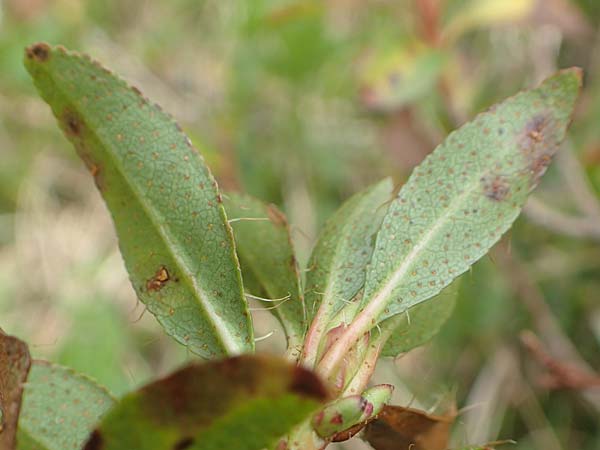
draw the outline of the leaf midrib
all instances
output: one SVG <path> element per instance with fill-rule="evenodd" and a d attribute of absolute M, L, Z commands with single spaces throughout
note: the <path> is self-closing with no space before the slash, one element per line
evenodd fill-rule
<path fill-rule="evenodd" d="M 478 188 L 480 176 L 473 176 L 472 180 L 467 184 L 467 188 L 460 194 L 452 200 L 444 212 L 427 233 L 422 236 L 409 254 L 405 257 L 400 265 L 387 280 L 381 288 L 368 298 L 365 299 L 363 304 L 372 303 L 379 316 L 385 308 L 392 300 L 390 299 L 386 301 L 411 267 L 413 263 L 419 256 L 423 248 L 437 235 L 437 231 L 442 228 L 459 208 L 457 205 L 461 205 L 463 200 L 473 192 L 474 186 Z M 394 315 L 400 314 L 404 311 L 400 311 Z M 486 172 L 484 171 L 477 173 L 480 174 Z M 366 283 L 368 286 L 368 279 Z"/>
<path fill-rule="evenodd" d="M 355 222 L 349 219 L 342 227 L 342 232 L 339 234 L 331 260 L 332 263 L 338 260 L 338 257 L 342 252 L 343 245 L 344 241 L 343 237 L 348 235 L 348 228 Z M 328 270 L 327 284 L 321 301 L 324 306 L 328 303 L 325 300 L 332 296 L 331 292 L 335 284 L 336 278 L 334 275 L 333 263 L 329 271 Z M 352 219 L 357 216 L 355 208 L 354 211 L 350 213 L 350 219 Z M 330 319 L 333 312 L 333 308 L 327 308 L 329 311 L 328 321 Z M 351 299 L 342 299 L 344 302 L 353 300 Z M 362 286 L 366 285 L 364 280 L 363 280 Z M 338 296 L 333 296 L 334 300 Z M 359 209 L 362 211 L 364 207 Z M 360 287 L 357 291 L 360 291 Z"/>
<path fill-rule="evenodd" d="M 198 286 L 193 278 L 185 268 L 186 266 L 182 260 L 175 254 L 170 245 L 172 242 L 168 235 L 167 231 L 168 227 L 163 227 L 158 220 L 152 208 L 146 205 L 141 199 L 143 198 L 139 192 L 124 174 L 124 170 L 118 158 L 114 157 L 112 151 L 108 150 L 105 152 L 119 172 L 126 185 L 133 194 L 134 198 L 138 201 L 149 220 L 163 240 L 168 253 L 175 262 L 179 269 L 183 278 L 192 291 L 204 294 L 204 291 Z M 210 304 L 205 302 L 201 295 L 194 296 L 208 317 L 215 322 L 208 321 L 215 331 L 215 336 L 219 337 L 219 341 L 225 350 L 230 354 L 237 354 L 240 346 L 219 331 L 224 330 L 229 330 L 228 324 L 220 319 Z M 79 115 L 83 117 L 82 112 L 75 102 L 56 81 L 54 76 L 48 71 L 46 71 L 57 89 L 69 102 Z M 105 149 L 109 149 L 104 140 L 100 138 L 96 130 L 89 127 L 87 128 Z M 127 86 L 127 82 L 115 77 L 116 81 Z M 103 129 L 102 124 L 96 128 Z M 219 326 L 214 325 L 217 322 Z"/>

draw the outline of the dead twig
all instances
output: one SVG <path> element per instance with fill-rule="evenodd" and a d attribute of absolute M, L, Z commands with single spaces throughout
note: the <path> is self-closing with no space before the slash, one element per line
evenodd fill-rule
<path fill-rule="evenodd" d="M 531 280 L 525 267 L 514 253 L 509 253 L 506 248 L 499 246 L 493 252 L 494 258 L 510 280 L 510 285 L 528 310 L 535 326 L 536 331 L 548 346 L 549 350 L 554 357 L 577 368 L 583 373 L 591 375 L 595 373 L 586 361 L 581 356 L 569 338 L 565 334 L 548 306 L 542 293 L 537 285 Z M 578 391 L 585 400 L 600 413 L 600 389 L 583 389 Z"/>
<path fill-rule="evenodd" d="M 599 220 L 583 216 L 574 216 L 566 214 L 548 206 L 536 197 L 530 197 L 523 211 L 531 221 L 552 231 L 561 234 L 582 239 L 591 239 L 600 241 L 600 222 Z"/>
<path fill-rule="evenodd" d="M 539 380 L 541 385 L 546 388 L 551 390 L 560 389 L 570 389 L 577 390 L 595 388 L 600 387 L 600 375 L 586 372 L 579 367 L 569 363 L 561 361 L 553 357 L 545 348 L 541 340 L 532 331 L 523 331 L 519 337 L 523 345 L 540 365 L 546 368 L 548 372 Z"/>

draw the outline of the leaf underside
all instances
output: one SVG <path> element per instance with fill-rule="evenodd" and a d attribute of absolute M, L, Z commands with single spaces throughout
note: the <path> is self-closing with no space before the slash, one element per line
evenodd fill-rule
<path fill-rule="evenodd" d="M 523 92 L 497 105 L 454 132 L 416 168 L 388 209 L 379 233 L 366 278 L 363 305 L 368 304 L 380 322 L 434 296 L 487 252 L 516 219 L 530 192 L 538 183 L 564 138 L 581 84 L 581 73 L 577 68 L 559 72 L 545 81 L 537 88 Z"/>
<path fill-rule="evenodd" d="M 51 107 L 65 135 L 72 143 L 90 171 L 113 217 L 122 254 L 134 288 L 139 298 L 156 317 L 168 333 L 195 353 L 204 357 L 251 352 L 254 348 L 251 320 L 243 293 L 241 277 L 232 235 L 215 181 L 198 152 L 171 117 L 122 80 L 87 57 L 45 44 L 36 44 L 26 50 L 25 64 L 42 96 Z"/>
<path fill-rule="evenodd" d="M 304 420 L 328 399 L 328 394 L 318 378 L 311 372 L 276 358 L 263 356 L 242 356 L 224 360 L 190 365 L 123 398 L 117 406 L 106 415 L 98 427 L 91 435 L 84 450 L 143 450 L 188 449 L 217 450 L 221 449 L 260 450 L 271 447 L 295 426 Z"/>
<path fill-rule="evenodd" d="M 375 237 L 387 208 L 387 203 L 392 197 L 393 186 L 391 179 L 385 179 L 351 197 L 327 222 L 320 235 L 309 262 L 306 283 L 306 298 L 307 310 L 311 319 L 320 307 L 320 315 L 330 320 L 364 287 L 366 267 L 371 258 L 375 241 Z"/>
<path fill-rule="evenodd" d="M 402 353 L 407 352 L 426 343 L 436 335 L 444 324 L 450 317 L 454 309 L 457 297 L 459 280 L 457 280 L 435 297 L 418 304 L 410 308 L 398 318 L 398 316 L 388 319 L 381 324 L 381 328 L 385 331 L 388 321 L 393 327 L 393 331 L 384 346 L 380 356 L 395 357 Z"/>
<path fill-rule="evenodd" d="M 247 195 L 228 193 L 225 199 L 224 204 L 233 229 L 245 284 L 248 292 L 255 295 L 264 292 L 269 299 L 284 299 L 278 302 L 261 302 L 265 307 L 278 318 L 283 327 L 287 337 L 289 350 L 296 355 L 299 351 L 306 328 L 304 302 L 299 271 L 286 218 L 274 205 L 268 205 Z M 247 278 L 260 285 L 260 292 L 253 292 L 246 283 Z"/>
<path fill-rule="evenodd" d="M 85 376 L 77 374 L 69 369 L 42 361 L 37 361 L 32 365 L 23 397 L 23 405 L 19 421 L 17 450 L 54 450 L 81 449 L 89 434 L 104 413 L 116 403 L 107 391 Z"/>

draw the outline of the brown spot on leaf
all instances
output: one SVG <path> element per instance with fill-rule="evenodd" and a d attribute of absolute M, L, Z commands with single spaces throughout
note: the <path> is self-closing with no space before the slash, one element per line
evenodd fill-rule
<path fill-rule="evenodd" d="M 63 114 L 62 119 L 65 126 L 65 131 L 68 136 L 80 137 L 82 133 L 84 125 L 82 121 L 78 115 L 72 111 L 67 109 Z"/>
<path fill-rule="evenodd" d="M 158 291 L 163 288 L 166 283 L 170 280 L 170 276 L 168 271 L 165 266 L 161 266 L 157 271 L 154 276 L 147 281 L 146 286 L 147 291 Z"/>
<path fill-rule="evenodd" d="M 299 367 L 294 367 L 293 372 L 292 381 L 290 387 L 290 391 L 300 395 L 315 398 L 319 400 L 324 400 L 329 396 L 326 388 L 316 375 L 306 369 Z"/>
<path fill-rule="evenodd" d="M 50 46 L 45 43 L 38 43 L 31 46 L 26 49 L 26 54 L 29 59 L 33 59 L 39 62 L 44 62 L 48 60 L 50 53 Z"/>
<path fill-rule="evenodd" d="M 103 445 L 103 440 L 101 435 L 98 430 L 94 430 L 89 437 L 87 442 L 83 448 L 83 450 L 98 450 L 102 449 Z"/>
<path fill-rule="evenodd" d="M 546 170 L 550 163 L 553 156 L 557 151 L 559 147 L 559 135 L 560 129 L 558 124 L 550 112 L 544 112 L 535 116 L 527 122 L 519 140 L 520 147 L 528 165 L 528 169 L 531 176 L 531 187 L 535 187 Z"/>
<path fill-rule="evenodd" d="M 482 185 L 483 191 L 485 196 L 490 199 L 497 202 L 503 201 L 508 195 L 510 191 L 510 187 L 508 182 L 506 178 L 502 175 L 498 174 L 488 174 L 480 179 Z"/>
<path fill-rule="evenodd" d="M 330 420 L 330 423 L 335 424 L 342 424 L 343 422 L 343 417 L 340 413 L 336 413 Z"/>
<path fill-rule="evenodd" d="M 186 449 L 190 447 L 194 444 L 194 439 L 190 437 L 185 437 L 179 441 L 173 446 L 173 450 L 182 450 Z"/>

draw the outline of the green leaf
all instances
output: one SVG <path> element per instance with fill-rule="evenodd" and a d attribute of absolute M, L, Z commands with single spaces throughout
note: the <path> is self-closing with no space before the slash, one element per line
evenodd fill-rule
<path fill-rule="evenodd" d="M 83 450 L 132 450 L 196 449 L 209 450 L 233 449 L 242 450 L 259 450 L 270 448 L 296 425 L 309 417 L 329 397 L 324 386 L 313 373 L 277 358 L 262 356 L 241 356 L 224 360 L 191 365 L 124 397 L 118 405 L 108 413 L 90 437 Z"/>
<path fill-rule="evenodd" d="M 364 286 L 366 267 L 372 255 L 376 235 L 387 208 L 387 203 L 392 197 L 393 186 L 390 178 L 386 179 L 349 198 L 342 206 L 326 223 L 309 260 L 305 295 L 308 315 L 310 322 L 317 316 L 311 327 L 306 344 L 309 365 L 316 356 L 316 350 L 329 322 L 346 305 L 351 301 Z"/>
<path fill-rule="evenodd" d="M 17 427 L 21 405 L 23 389 L 23 385 L 30 369 L 31 360 L 28 348 L 26 344 L 15 337 L 7 335 L 0 329 L 0 449 L 13 450 L 15 447 Z"/>
<path fill-rule="evenodd" d="M 581 84 L 581 72 L 577 68 L 560 72 L 543 82 L 538 88 L 520 93 L 480 115 L 450 135 L 412 174 L 388 209 L 381 228 L 367 273 L 363 303 L 366 307 L 361 314 L 365 325 L 373 319 L 384 320 L 436 295 L 455 278 L 466 270 L 490 249 L 516 219 L 530 192 L 538 183 L 564 138 Z"/>
<path fill-rule="evenodd" d="M 285 331 L 288 342 L 288 350 L 295 359 L 299 354 L 306 329 L 304 299 L 300 282 L 300 276 L 287 221 L 285 215 L 273 205 L 267 205 L 259 200 L 249 196 L 231 193 L 226 195 L 224 204 L 233 229 L 247 292 L 258 296 L 260 292 L 252 291 L 246 283 L 247 277 L 254 285 L 257 281 L 269 299 L 284 299 L 276 302 L 262 302 L 280 321 Z"/>
<path fill-rule="evenodd" d="M 192 351 L 204 357 L 251 352 L 254 347 L 250 317 L 245 299 L 232 235 L 215 181 L 200 155 L 172 118 L 142 96 L 138 91 L 87 57 L 45 44 L 36 44 L 26 50 L 25 64 L 41 95 L 50 106 L 67 138 L 71 141 L 94 177 L 97 186 L 112 213 L 125 263 L 138 297 L 157 318 L 167 332 Z"/>
<path fill-rule="evenodd" d="M 394 327 L 392 333 L 386 342 L 381 353 L 382 356 L 395 357 L 402 353 L 407 352 L 426 343 L 436 335 L 453 312 L 456 301 L 458 279 L 435 297 L 408 309 L 404 314 L 387 319 L 380 325 L 384 333 L 388 326 Z"/>
<path fill-rule="evenodd" d="M 55 450 L 80 449 L 91 431 L 106 411 L 114 405 L 115 401 L 107 391 L 86 377 L 66 368 L 42 361 L 36 361 L 32 366 L 24 392 L 22 412 L 19 419 L 18 440 L 18 450 Z"/>
<path fill-rule="evenodd" d="M 355 195 L 345 202 L 342 206 L 325 224 L 310 258 L 306 282 L 306 301 L 309 318 L 313 318 L 319 308 L 327 312 L 325 315 L 330 318 L 340 311 L 347 302 L 352 300 L 365 283 L 365 269 L 371 258 L 374 245 L 374 239 L 386 211 L 387 203 L 391 198 L 393 187 L 391 179 L 386 179 Z"/>

